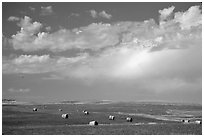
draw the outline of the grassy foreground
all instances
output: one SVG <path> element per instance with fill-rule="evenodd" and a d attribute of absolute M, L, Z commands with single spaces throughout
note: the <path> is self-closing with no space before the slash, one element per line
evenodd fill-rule
<path fill-rule="evenodd" d="M 23 134 L 30 135 L 36 134 L 43 135 L 57 135 L 61 134 L 72 135 L 93 135 L 91 134 L 100 135 L 133 135 L 137 134 L 142 135 L 160 135 L 158 134 L 167 135 L 186 135 L 190 134 L 193 135 L 197 134 L 202 135 L 202 124 L 184 124 L 180 122 L 172 121 L 166 121 L 153 118 L 144 117 L 142 116 L 132 115 L 133 121 L 132 123 L 126 122 L 125 118 L 126 118 L 128 113 L 142 113 L 152 115 L 166 115 L 167 110 L 179 110 L 179 112 L 183 109 L 188 110 L 187 112 L 195 113 L 202 107 L 194 106 L 154 105 L 132 104 L 106 104 L 102 105 L 94 104 L 84 104 L 80 105 L 66 104 L 50 104 L 48 105 L 3 105 L 2 118 L 2 134 L 19 135 Z M 88 123 L 92 120 L 97 120 L 100 124 L 97 126 L 89 126 Z M 64 113 L 69 113 L 69 119 L 62 119 L 60 115 Z M 113 121 L 108 120 L 108 115 L 113 115 L 117 118 Z M 90 112 L 90 115 L 85 115 L 81 112 L 85 109 Z M 36 112 L 32 112 L 32 107 L 37 107 L 39 110 Z M 60 107 L 63 111 L 57 111 Z M 121 114 L 117 112 L 126 112 Z M 202 116 L 195 116 L 200 118 Z"/>

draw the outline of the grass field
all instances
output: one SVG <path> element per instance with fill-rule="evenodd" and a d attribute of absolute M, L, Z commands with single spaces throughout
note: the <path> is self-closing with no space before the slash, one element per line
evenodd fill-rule
<path fill-rule="evenodd" d="M 94 104 L 57 104 L 35 105 L 3 105 L 2 118 L 2 134 L 18 135 L 23 134 L 30 135 L 35 134 L 46 135 L 51 134 L 56 135 L 60 134 L 79 135 L 89 134 L 104 135 L 120 135 L 118 134 L 126 135 L 130 134 L 132 135 L 137 134 L 144 135 L 165 134 L 163 135 L 176 134 L 178 135 L 183 134 L 197 134 L 202 135 L 202 124 L 196 124 L 192 122 L 197 119 L 202 121 L 202 106 L 194 105 L 186 105 L 164 104 L 131 103 L 118 103 L 104 104 L 96 103 Z M 97 126 L 89 126 L 88 123 L 92 120 L 96 120 L 100 124 Z M 64 113 L 69 113 L 69 119 L 62 119 L 60 115 Z M 180 120 L 185 118 L 186 119 L 190 119 L 191 122 L 187 124 L 180 122 Z M 125 117 L 129 116 L 133 118 L 133 122 L 126 122 Z M 114 121 L 112 120 L 108 120 L 108 115 L 113 115 L 116 117 Z M 84 115 L 82 111 L 86 109 L 91 113 L 88 115 Z M 35 107 L 39 108 L 37 112 L 33 112 L 32 109 Z M 62 109 L 62 111 L 58 111 L 58 109 Z"/>

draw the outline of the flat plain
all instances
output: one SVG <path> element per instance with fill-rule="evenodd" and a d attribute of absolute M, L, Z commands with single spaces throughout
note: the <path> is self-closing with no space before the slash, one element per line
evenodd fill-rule
<path fill-rule="evenodd" d="M 202 135 L 202 124 L 196 124 L 195 121 L 198 120 L 202 121 L 202 105 L 182 104 L 158 103 L 151 103 L 119 102 L 109 103 L 93 102 L 91 103 L 70 103 L 48 104 L 31 104 L 27 105 L 23 104 L 19 105 L 15 104 L 4 104 L 2 107 L 2 134 L 13 135 L 31 135 L 35 134 L 42 135 L 58 135 L 62 134 L 67 135 L 137 135 L 196 135 L 194 134 Z M 100 124 L 96 126 L 90 126 L 88 123 L 93 120 L 95 120 Z M 65 113 L 68 113 L 69 117 L 68 119 L 64 119 L 60 116 Z M 126 117 L 132 117 L 134 121 L 130 122 L 126 121 Z M 110 115 L 115 115 L 115 120 L 109 120 L 108 117 Z M 85 115 L 82 110 L 86 110 L 90 112 L 89 115 Z M 191 121 L 187 123 L 182 122 L 183 119 L 187 119 Z M 35 106 L 39 110 L 35 112 L 32 111 Z M 60 108 L 63 111 L 59 111 Z"/>

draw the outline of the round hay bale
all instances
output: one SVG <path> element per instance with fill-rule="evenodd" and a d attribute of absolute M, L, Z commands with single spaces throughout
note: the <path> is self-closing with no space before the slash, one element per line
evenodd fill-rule
<path fill-rule="evenodd" d="M 202 124 L 202 121 L 196 120 L 195 123 L 198 124 Z"/>
<path fill-rule="evenodd" d="M 35 111 L 39 111 L 38 110 L 37 108 L 33 108 L 33 112 Z"/>
<path fill-rule="evenodd" d="M 68 114 L 62 114 L 62 118 L 67 119 L 68 118 Z"/>
<path fill-rule="evenodd" d="M 129 117 L 127 117 L 126 120 L 128 122 L 132 122 L 133 119 Z"/>
<path fill-rule="evenodd" d="M 88 111 L 84 111 L 85 116 L 86 115 L 89 115 L 89 112 Z"/>
<path fill-rule="evenodd" d="M 89 125 L 93 126 L 98 125 L 98 122 L 96 121 L 91 121 L 90 120 Z"/>
<path fill-rule="evenodd" d="M 109 118 L 109 120 L 114 120 L 115 118 L 115 116 L 110 115 Z"/>

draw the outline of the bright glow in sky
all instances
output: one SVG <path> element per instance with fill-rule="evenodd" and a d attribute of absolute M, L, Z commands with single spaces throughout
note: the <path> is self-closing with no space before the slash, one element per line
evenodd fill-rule
<path fill-rule="evenodd" d="M 188 3 L 183 3 L 3 3 L 2 23 L 3 27 L 2 45 L 2 70 L 3 98 L 14 98 L 20 101 L 29 101 L 44 102 L 66 100 L 102 100 L 133 101 L 139 101 L 143 100 L 150 101 L 181 102 L 196 103 L 201 103 L 202 99 L 202 18 L 201 3 Z"/>

